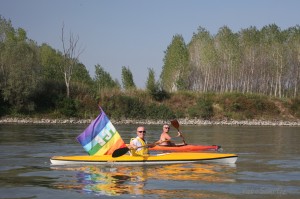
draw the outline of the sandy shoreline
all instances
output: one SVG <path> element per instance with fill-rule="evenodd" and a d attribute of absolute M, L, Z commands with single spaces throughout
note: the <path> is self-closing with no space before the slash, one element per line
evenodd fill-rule
<path fill-rule="evenodd" d="M 177 119 L 181 125 L 223 125 L 254 126 L 300 126 L 300 120 L 290 121 L 279 121 L 251 120 L 238 121 L 234 120 L 224 120 L 216 121 L 196 119 Z M 92 119 L 72 119 L 74 118 L 66 119 L 46 119 L 26 118 L 0 118 L 0 124 L 88 124 L 92 122 Z M 169 123 L 169 121 L 163 120 L 128 120 L 130 119 L 122 120 L 115 120 L 111 119 L 112 124 L 149 124 L 147 125 L 154 124 L 158 124 Z"/>

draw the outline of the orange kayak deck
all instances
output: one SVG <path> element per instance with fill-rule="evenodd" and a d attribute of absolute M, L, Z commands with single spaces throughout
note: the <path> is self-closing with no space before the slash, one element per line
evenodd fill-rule
<path fill-rule="evenodd" d="M 176 151 L 180 152 L 197 151 L 218 151 L 222 150 L 221 146 L 215 145 L 189 145 L 190 144 L 186 145 L 170 146 L 163 146 L 157 145 L 151 148 L 149 148 L 149 150 L 156 151 Z"/>

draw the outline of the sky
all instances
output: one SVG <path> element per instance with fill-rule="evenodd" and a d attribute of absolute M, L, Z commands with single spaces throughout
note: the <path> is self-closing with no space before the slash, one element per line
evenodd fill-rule
<path fill-rule="evenodd" d="M 121 83 L 121 72 L 122 66 L 128 67 L 132 73 L 136 86 L 141 89 L 145 88 L 148 75 L 148 69 L 152 68 L 155 72 L 155 78 L 158 80 L 162 70 L 165 51 L 172 41 L 173 36 L 182 35 L 187 45 L 191 40 L 192 36 L 201 27 L 205 28 L 211 35 L 215 35 L 221 27 L 227 26 L 234 32 L 254 26 L 258 29 L 271 24 L 275 24 L 283 30 L 300 24 L 300 0 L 0 0 L 0 15 L 7 20 L 11 20 L 14 29 L 23 28 L 26 32 L 28 38 L 36 41 L 38 45 L 46 43 L 56 50 L 62 51 L 62 43 L 61 38 L 63 23 L 66 38 L 71 33 L 79 38 L 79 46 L 83 51 L 78 60 L 85 65 L 93 79 L 95 75 L 95 65 L 99 64 L 115 79 Z"/>

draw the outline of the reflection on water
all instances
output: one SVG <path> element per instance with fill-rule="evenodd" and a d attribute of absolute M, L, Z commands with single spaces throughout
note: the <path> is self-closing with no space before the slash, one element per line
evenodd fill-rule
<path fill-rule="evenodd" d="M 126 194 L 141 195 L 154 193 L 160 195 L 167 191 L 166 190 L 160 189 L 147 189 L 146 185 L 148 181 L 156 181 L 156 183 L 164 183 L 164 181 L 198 181 L 214 183 L 215 182 L 232 182 L 235 180 L 227 177 L 236 170 L 234 165 L 193 164 L 173 164 L 175 165 L 152 166 L 120 166 L 116 167 L 98 166 L 91 165 L 87 166 L 57 167 L 51 167 L 51 169 L 65 172 L 66 171 L 73 173 L 74 180 L 67 179 L 54 184 L 54 187 L 60 189 L 73 189 L 80 192 L 91 193 L 98 195 L 110 195 L 110 196 Z M 224 172 L 217 172 L 221 170 Z"/>

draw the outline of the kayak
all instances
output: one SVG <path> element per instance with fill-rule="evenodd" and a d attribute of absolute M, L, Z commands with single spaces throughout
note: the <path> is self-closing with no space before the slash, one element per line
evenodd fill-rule
<path fill-rule="evenodd" d="M 135 156 L 125 155 L 118 157 L 114 158 L 110 155 L 92 156 L 55 156 L 50 159 L 52 165 L 69 165 L 95 164 L 126 165 L 141 165 L 148 164 L 146 165 L 163 164 L 172 164 L 183 163 L 206 162 L 212 162 L 228 164 L 234 164 L 237 160 L 238 156 L 235 154 L 213 153 L 203 153 L 189 152 L 191 153 L 185 152 L 187 153 L 166 153 L 144 156 Z"/>
<path fill-rule="evenodd" d="M 186 145 L 170 146 L 163 146 L 157 145 L 151 148 L 149 148 L 149 150 L 160 151 L 178 151 L 182 152 L 195 151 L 217 151 L 222 150 L 221 146 L 215 145 L 189 145 L 190 144 Z"/>

